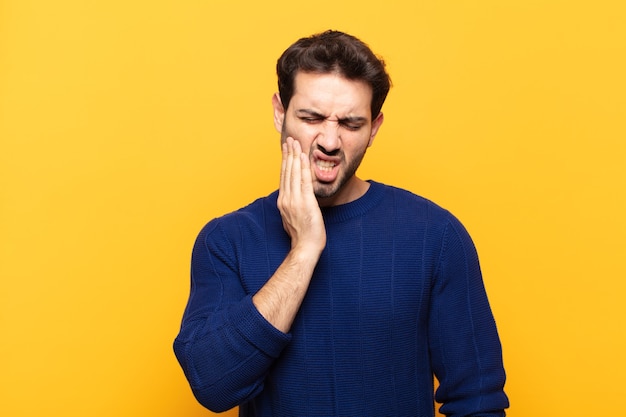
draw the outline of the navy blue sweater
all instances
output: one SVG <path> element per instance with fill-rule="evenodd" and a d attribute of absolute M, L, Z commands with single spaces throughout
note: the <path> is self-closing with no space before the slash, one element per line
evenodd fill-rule
<path fill-rule="evenodd" d="M 322 209 L 328 242 L 317 265 L 306 296 L 289 334 L 278 331 L 255 309 L 251 299 L 283 261 L 291 246 L 276 205 L 277 191 L 237 211 L 211 221 L 201 230 L 193 250 L 191 292 L 179 334 L 174 343 L 175 353 L 198 401 L 213 411 L 223 411 L 240 405 L 240 416 L 402 416 L 433 417 L 433 374 L 441 381 L 435 399 L 443 404 L 441 412 L 450 416 L 502 417 L 509 402 L 503 390 L 505 380 L 500 343 L 482 280 L 477 254 L 469 235 L 455 217 L 433 203 L 406 191 L 372 182 L 366 195 L 348 204 Z"/>

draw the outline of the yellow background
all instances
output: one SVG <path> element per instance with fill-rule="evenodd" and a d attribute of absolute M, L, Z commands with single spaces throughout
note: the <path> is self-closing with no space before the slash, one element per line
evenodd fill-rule
<path fill-rule="evenodd" d="M 463 221 L 476 241 L 503 343 L 512 417 L 626 415 L 625 360 L 626 197 L 626 7 L 622 1 L 529 0 L 401 1 L 168 1 L 0 0 L 0 395 L 0 415 L 13 417 L 212 416 L 195 402 L 170 348 L 188 295 L 190 250 L 198 230 L 211 218 L 241 206 L 278 187 L 279 139 L 272 125 L 270 98 L 275 89 L 274 60 L 296 38 L 329 28 L 343 29 L 362 38 L 386 59 L 395 85 L 385 106 L 385 123 L 361 170 L 361 176 L 408 188 L 447 207 Z"/>

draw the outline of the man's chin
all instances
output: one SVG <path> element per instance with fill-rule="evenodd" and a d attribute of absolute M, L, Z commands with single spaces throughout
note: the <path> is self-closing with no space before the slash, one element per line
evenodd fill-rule
<path fill-rule="evenodd" d="M 315 192 L 315 197 L 319 199 L 324 199 L 333 197 L 336 193 L 337 192 L 327 191 L 317 191 L 319 192 Z"/>
<path fill-rule="evenodd" d="M 335 182 L 331 183 L 319 183 L 319 182 L 315 185 L 314 192 L 316 198 L 321 199 L 329 198 L 334 196 L 337 192 L 339 188 Z"/>

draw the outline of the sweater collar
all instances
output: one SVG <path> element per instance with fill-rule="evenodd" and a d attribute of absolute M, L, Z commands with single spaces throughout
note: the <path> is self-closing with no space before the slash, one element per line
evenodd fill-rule
<path fill-rule="evenodd" d="M 379 203 L 382 199 L 384 195 L 384 186 L 380 183 L 368 179 L 370 186 L 364 195 L 354 201 L 341 205 L 321 208 L 325 223 L 337 223 L 345 221 L 355 217 L 359 217 L 367 212 Z"/>
<path fill-rule="evenodd" d="M 326 224 L 338 223 L 349 220 L 353 218 L 361 216 L 366 213 L 381 202 L 385 193 L 385 185 L 368 179 L 370 186 L 364 195 L 354 201 L 341 205 L 321 208 L 323 217 Z M 268 196 L 267 200 L 272 206 L 277 211 L 277 205 L 278 189 Z"/>

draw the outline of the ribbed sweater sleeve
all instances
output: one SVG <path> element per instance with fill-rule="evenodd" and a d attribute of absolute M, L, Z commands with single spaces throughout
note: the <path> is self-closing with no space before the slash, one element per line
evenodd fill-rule
<path fill-rule="evenodd" d="M 458 220 L 450 215 L 444 231 L 442 248 L 432 292 L 429 325 L 429 338 L 434 372 L 440 383 L 436 396 L 437 401 L 444 404 L 439 411 L 449 417 L 503 417 L 505 414 L 503 410 L 508 407 L 508 400 L 503 390 L 505 381 L 500 342 L 483 283 L 477 254 L 473 243 L 465 229 Z"/>
<path fill-rule="evenodd" d="M 174 350 L 195 395 L 199 402 L 212 411 L 226 411 L 255 396 L 262 390 L 265 376 L 270 366 L 290 339 L 289 335 L 281 333 L 265 320 L 252 303 L 252 295 L 246 294 L 238 276 L 234 245 L 237 241 L 227 240 L 219 219 L 211 222 L 202 230 L 197 239 L 192 253 L 191 294 L 183 319 L 181 330 L 174 343 Z"/>

